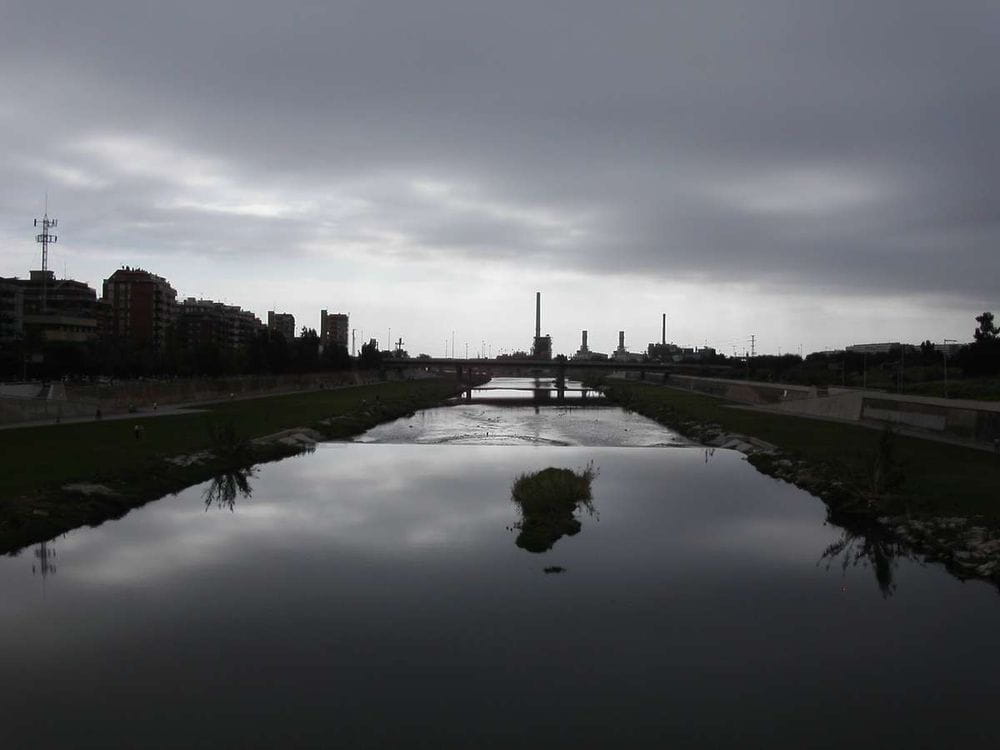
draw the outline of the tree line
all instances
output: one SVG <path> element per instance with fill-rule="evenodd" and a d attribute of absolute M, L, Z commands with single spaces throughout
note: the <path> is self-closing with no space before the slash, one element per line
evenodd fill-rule
<path fill-rule="evenodd" d="M 207 343 L 186 346 L 169 330 L 162 348 L 138 344 L 125 340 L 100 339 L 86 342 L 41 341 L 28 338 L 0 344 L 0 378 L 58 379 L 67 376 L 93 377 L 104 376 L 123 378 L 169 376 L 179 377 L 296 373 L 341 370 L 357 367 L 365 369 L 377 368 L 387 353 L 380 352 L 374 344 L 363 345 L 359 358 L 353 359 L 345 346 L 338 344 L 322 345 L 315 329 L 303 327 L 300 335 L 290 340 L 276 330 L 258 330 L 242 347 L 230 347 Z"/>

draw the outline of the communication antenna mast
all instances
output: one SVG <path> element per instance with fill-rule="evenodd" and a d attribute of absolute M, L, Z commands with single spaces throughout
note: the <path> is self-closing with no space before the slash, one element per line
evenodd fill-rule
<path fill-rule="evenodd" d="M 41 234 L 36 235 L 36 242 L 42 245 L 41 267 L 42 273 L 42 308 L 43 312 L 46 310 L 48 258 L 48 246 L 57 242 L 57 236 L 49 233 L 49 229 L 54 229 L 58 223 L 58 219 L 50 219 L 47 214 L 47 195 L 46 198 L 46 208 L 42 219 L 34 219 L 34 227 L 41 227 L 43 230 Z"/>

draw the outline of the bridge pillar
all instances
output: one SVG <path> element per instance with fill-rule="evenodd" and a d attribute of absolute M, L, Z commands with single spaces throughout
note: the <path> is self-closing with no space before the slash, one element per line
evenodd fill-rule
<path fill-rule="evenodd" d="M 564 391 L 565 390 L 566 368 L 565 364 L 560 364 L 557 368 L 556 379 L 556 383 L 557 389 Z"/>
<path fill-rule="evenodd" d="M 463 368 L 461 364 L 455 365 L 456 374 L 456 378 L 460 383 L 463 378 Z"/>

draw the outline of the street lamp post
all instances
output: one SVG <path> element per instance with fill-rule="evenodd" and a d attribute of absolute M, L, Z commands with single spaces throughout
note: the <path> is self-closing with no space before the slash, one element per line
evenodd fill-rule
<path fill-rule="evenodd" d="M 956 340 L 943 339 L 943 345 L 942 350 L 944 365 L 944 392 L 946 400 L 949 396 L 948 389 L 948 380 L 947 361 L 948 357 L 947 350 L 947 345 L 950 343 L 957 343 Z"/>

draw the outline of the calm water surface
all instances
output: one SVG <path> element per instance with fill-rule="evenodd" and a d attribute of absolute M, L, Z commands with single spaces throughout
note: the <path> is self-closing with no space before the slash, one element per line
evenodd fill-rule
<path fill-rule="evenodd" d="M 824 524 L 823 504 L 793 487 L 758 474 L 738 453 L 694 448 L 655 424 L 613 409 L 499 407 L 471 404 L 427 412 L 374 429 L 358 443 L 320 445 L 314 453 L 261 467 L 248 479 L 252 495 L 217 498 L 205 483 L 96 528 L 79 530 L 0 562 L 0 665 L 0 734 L 4 747 L 280 747 L 491 746 L 992 747 L 997 739 L 1000 611 L 994 589 L 982 583 L 960 583 L 940 568 L 896 560 L 893 594 L 885 597 L 869 569 L 821 560 L 841 530 Z M 515 546 L 517 515 L 509 490 L 516 475 L 550 466 L 580 468 L 591 462 L 600 470 L 593 487 L 595 515 L 581 515 L 582 530 L 541 555 Z"/>

